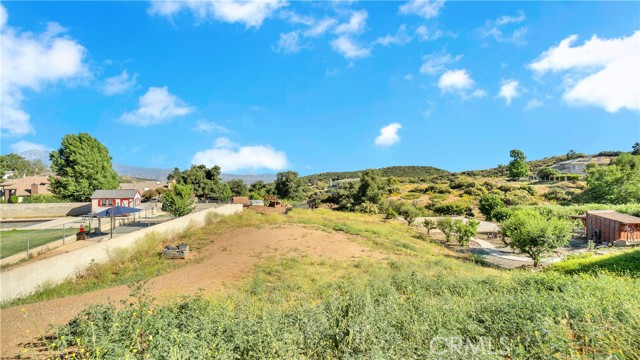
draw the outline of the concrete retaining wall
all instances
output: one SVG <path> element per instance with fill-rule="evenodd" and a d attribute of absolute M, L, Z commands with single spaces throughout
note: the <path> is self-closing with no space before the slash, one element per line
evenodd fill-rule
<path fill-rule="evenodd" d="M 217 213 L 223 215 L 229 215 L 242 212 L 242 204 L 228 204 L 220 207 L 201 211 L 127 234 L 121 235 L 110 240 L 105 240 L 94 245 L 28 264 L 0 273 L 0 301 L 2 302 L 19 297 L 25 296 L 37 290 L 39 286 L 45 283 L 54 284 L 75 276 L 93 262 L 102 263 L 108 261 L 108 253 L 114 249 L 130 247 L 146 235 L 153 232 L 165 235 L 173 233 L 178 233 L 186 229 L 190 224 L 203 225 L 208 213 Z"/>
<path fill-rule="evenodd" d="M 90 212 L 90 203 L 45 203 L 23 204 L 0 204 L 0 218 L 42 218 L 51 217 L 74 216 L 78 216 L 86 214 Z"/>

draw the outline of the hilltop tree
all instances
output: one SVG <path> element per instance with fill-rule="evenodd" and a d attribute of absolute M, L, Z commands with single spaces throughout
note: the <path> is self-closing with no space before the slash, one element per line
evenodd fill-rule
<path fill-rule="evenodd" d="M 290 171 L 283 172 L 277 173 L 275 183 L 275 189 L 277 196 L 283 199 L 297 200 L 301 200 L 303 197 L 302 188 L 302 184 L 297 172 Z"/>
<path fill-rule="evenodd" d="M 56 151 L 50 153 L 51 169 L 57 176 L 50 176 L 50 187 L 52 192 L 61 198 L 74 201 L 89 201 L 93 191 L 100 189 L 106 190 L 118 188 L 118 176 L 112 166 L 112 159 L 107 148 L 96 139 L 86 133 L 81 133 L 77 135 L 65 135 L 61 142 L 61 147 Z"/>
<path fill-rule="evenodd" d="M 640 142 L 636 142 L 632 147 L 632 155 L 640 155 Z"/>
<path fill-rule="evenodd" d="M 529 174 L 529 170 L 528 166 L 526 162 L 526 157 L 523 151 L 516 149 L 510 151 L 511 162 L 508 165 L 508 169 L 509 175 L 512 179 L 516 179 L 527 176 Z"/>
<path fill-rule="evenodd" d="M 174 184 L 170 189 L 164 192 L 162 209 L 165 211 L 176 217 L 180 217 L 191 213 L 196 207 L 192 189 L 189 185 Z"/>

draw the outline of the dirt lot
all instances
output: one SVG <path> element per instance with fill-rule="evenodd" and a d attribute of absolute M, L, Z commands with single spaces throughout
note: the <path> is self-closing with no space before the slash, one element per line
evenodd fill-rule
<path fill-rule="evenodd" d="M 201 256 L 204 260 L 194 261 L 188 265 L 153 279 L 147 284 L 150 294 L 162 300 L 175 295 L 195 294 L 202 288 L 206 294 L 233 287 L 240 279 L 249 274 L 261 258 L 277 255 L 294 256 L 307 255 L 335 259 L 355 259 L 360 257 L 385 258 L 385 254 L 370 249 L 351 240 L 345 233 L 328 233 L 300 226 L 287 225 L 285 226 L 271 226 L 260 229 L 241 229 L 215 237 L 210 246 L 203 250 Z M 63 324 L 69 321 L 88 304 L 97 303 L 117 302 L 128 297 L 129 290 L 126 285 L 75 296 L 0 310 L 0 343 L 2 359 L 16 359 L 25 344 L 33 342 L 41 333 L 48 323 Z"/>

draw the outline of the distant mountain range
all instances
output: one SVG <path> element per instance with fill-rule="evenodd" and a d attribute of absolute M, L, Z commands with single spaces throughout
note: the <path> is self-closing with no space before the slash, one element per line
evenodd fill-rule
<path fill-rule="evenodd" d="M 119 175 L 143 179 L 166 181 L 168 175 L 173 169 L 154 168 L 125 165 L 126 164 L 113 163 L 113 168 Z M 260 180 L 266 183 L 275 181 L 276 174 L 245 175 L 233 174 L 221 174 L 221 179 L 224 181 L 228 181 L 234 179 L 240 179 L 249 184 Z M 37 150 L 29 150 L 17 154 L 30 161 L 41 160 L 46 166 L 50 166 L 49 151 Z"/>

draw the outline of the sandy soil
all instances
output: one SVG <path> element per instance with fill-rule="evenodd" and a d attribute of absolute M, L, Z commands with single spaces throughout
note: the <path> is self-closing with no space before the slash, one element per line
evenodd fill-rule
<path fill-rule="evenodd" d="M 232 287 L 241 279 L 250 273 L 261 258 L 276 255 L 295 256 L 307 254 L 312 256 L 336 259 L 356 259 L 360 257 L 385 258 L 385 254 L 370 249 L 351 240 L 345 233 L 328 233 L 300 226 L 287 225 L 266 227 L 262 229 L 241 229 L 214 237 L 213 243 L 202 251 L 201 257 L 205 260 L 192 262 L 185 266 L 151 280 L 147 285 L 150 295 L 162 299 L 177 295 L 195 294 L 203 289 L 205 294 Z M 114 302 L 128 298 L 129 290 L 125 285 L 74 296 L 0 310 L 0 351 L 2 359 L 15 359 L 23 348 L 36 340 L 48 324 L 63 324 L 68 322 L 88 304 Z"/>

